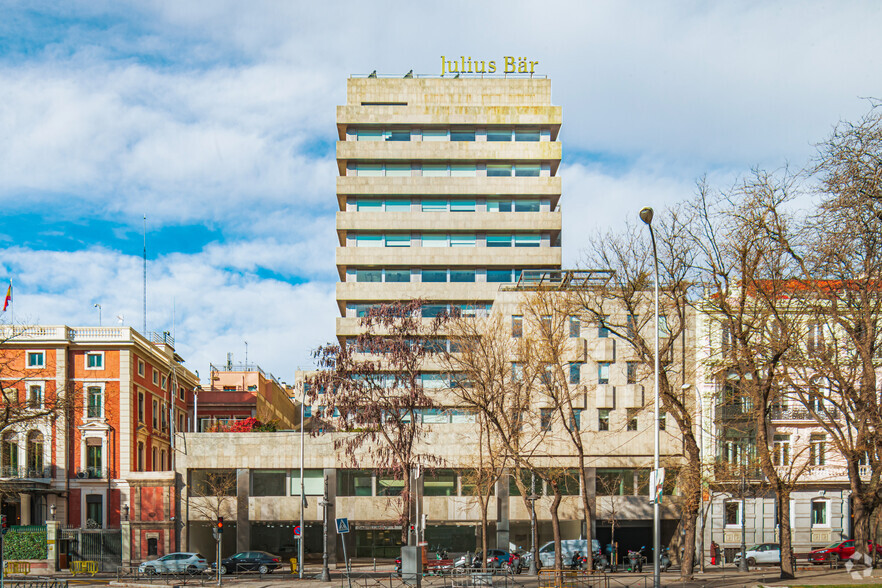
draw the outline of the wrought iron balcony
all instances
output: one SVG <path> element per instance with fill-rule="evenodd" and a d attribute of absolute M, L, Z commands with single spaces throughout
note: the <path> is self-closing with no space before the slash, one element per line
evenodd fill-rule
<path fill-rule="evenodd" d="M 29 479 L 52 478 L 52 467 L 38 468 L 18 467 L 8 466 L 4 466 L 0 468 L 0 478 Z"/>
<path fill-rule="evenodd" d="M 723 404 L 717 405 L 716 410 L 717 418 L 725 420 L 741 420 L 751 417 L 752 407 L 743 403 L 733 403 L 731 404 Z"/>
<path fill-rule="evenodd" d="M 774 407 L 770 409 L 770 420 L 800 421 L 812 421 L 816 420 L 808 409 L 801 407 L 794 407 L 788 408 Z M 838 410 L 831 408 L 825 408 L 818 411 L 818 415 L 828 419 L 837 419 L 839 415 Z"/>
<path fill-rule="evenodd" d="M 106 477 L 106 472 L 101 468 L 92 467 L 88 467 L 83 469 L 79 469 L 77 472 L 76 477 L 80 479 L 102 479 Z"/>

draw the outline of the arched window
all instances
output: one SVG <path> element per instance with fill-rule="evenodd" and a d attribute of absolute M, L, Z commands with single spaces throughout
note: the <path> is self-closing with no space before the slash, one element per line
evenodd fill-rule
<path fill-rule="evenodd" d="M 2 473 L 4 477 L 18 477 L 18 464 L 19 460 L 18 453 L 18 446 L 15 434 L 8 434 L 3 436 L 2 447 L 2 452 L 0 452 L 0 461 L 2 461 Z"/>
<path fill-rule="evenodd" d="M 32 431 L 28 434 L 27 441 L 27 468 L 29 477 L 46 477 L 43 475 L 44 461 L 44 438 L 42 433 L 38 431 Z"/>

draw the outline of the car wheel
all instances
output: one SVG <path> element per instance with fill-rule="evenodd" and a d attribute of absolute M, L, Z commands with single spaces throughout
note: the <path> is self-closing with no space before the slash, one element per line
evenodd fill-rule
<path fill-rule="evenodd" d="M 145 568 L 145 574 L 150 575 L 156 575 L 156 573 L 157 573 L 155 568 L 151 566 L 149 566 Z"/>
<path fill-rule="evenodd" d="M 752 567 L 753 567 L 756 565 L 756 561 L 754 557 L 749 557 L 747 560 L 748 565 Z"/>
<path fill-rule="evenodd" d="M 186 570 L 187 573 L 191 575 L 196 575 L 194 574 L 198 573 L 198 569 L 193 565 L 189 565 Z"/>
<path fill-rule="evenodd" d="M 258 570 L 259 574 L 263 575 L 268 573 L 269 569 L 267 565 L 263 564 L 261 564 L 258 568 Z"/>
<path fill-rule="evenodd" d="M 221 565 L 220 568 L 220 574 L 222 575 L 226 575 L 228 572 L 226 565 Z"/>

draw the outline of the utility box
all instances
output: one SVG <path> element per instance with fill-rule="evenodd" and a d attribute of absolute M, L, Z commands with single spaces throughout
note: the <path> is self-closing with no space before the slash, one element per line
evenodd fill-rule
<path fill-rule="evenodd" d="M 401 575 L 403 583 L 413 586 L 421 586 L 423 567 L 422 555 L 423 551 L 419 546 L 403 546 L 401 549 Z"/>

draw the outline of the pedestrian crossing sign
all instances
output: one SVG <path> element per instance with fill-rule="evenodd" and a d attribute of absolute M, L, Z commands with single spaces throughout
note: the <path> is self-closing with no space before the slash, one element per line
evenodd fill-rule
<path fill-rule="evenodd" d="M 349 533 L 349 527 L 348 518 L 336 518 L 336 528 L 338 534 Z"/>

